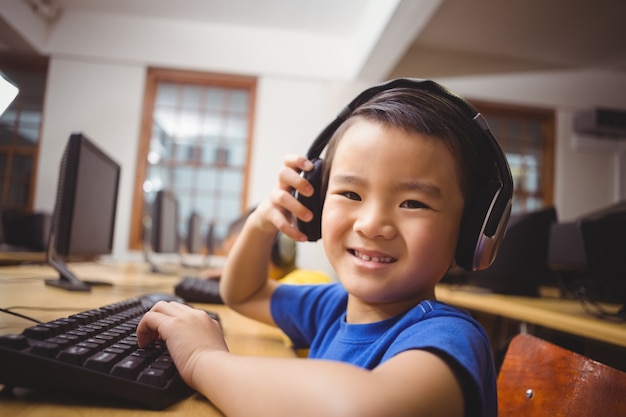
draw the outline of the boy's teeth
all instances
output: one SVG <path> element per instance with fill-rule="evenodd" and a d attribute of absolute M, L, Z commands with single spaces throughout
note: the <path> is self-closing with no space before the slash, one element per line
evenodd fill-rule
<path fill-rule="evenodd" d="M 372 257 L 364 254 L 358 253 L 360 252 L 355 251 L 355 255 L 359 258 L 365 261 L 370 261 L 384 263 L 391 263 L 393 258 L 389 257 Z"/>

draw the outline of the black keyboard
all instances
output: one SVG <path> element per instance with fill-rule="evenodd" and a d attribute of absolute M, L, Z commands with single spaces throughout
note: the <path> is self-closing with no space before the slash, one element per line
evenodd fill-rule
<path fill-rule="evenodd" d="M 220 295 L 219 288 L 219 280 L 193 276 L 183 276 L 175 286 L 174 289 L 175 294 L 183 299 L 187 302 L 218 304 L 223 304 L 223 301 Z"/>
<path fill-rule="evenodd" d="M 0 335 L 0 384 L 4 384 L 5 388 L 21 387 L 58 390 L 90 394 L 144 408 L 162 409 L 190 395 L 193 391 L 181 379 L 164 343 L 157 342 L 143 349 L 138 348 L 135 331 L 142 316 L 159 300 L 183 302 L 180 298 L 166 294 L 149 294 L 61 318 L 27 328 L 20 334 Z M 215 313 L 209 313 L 216 319 Z"/>

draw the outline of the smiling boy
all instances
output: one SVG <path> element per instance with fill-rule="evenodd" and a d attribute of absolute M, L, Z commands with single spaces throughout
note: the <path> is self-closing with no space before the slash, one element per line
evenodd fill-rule
<path fill-rule="evenodd" d="M 326 159 L 314 161 L 298 156 L 287 156 L 275 190 L 249 217 L 227 260 L 221 283 L 221 294 L 226 303 L 242 314 L 281 328 L 299 348 L 310 348 L 310 359 L 278 359 L 241 357 L 229 354 L 218 325 L 187 306 L 161 303 L 145 316 L 138 328 L 139 343 L 144 345 L 160 337 L 165 340 L 181 375 L 193 387 L 204 394 L 228 416 L 497 416 L 496 376 L 488 340 L 481 326 L 466 313 L 436 300 L 435 286 L 450 268 L 457 263 L 469 270 L 487 265 L 493 258 L 510 210 L 511 179 L 505 159 L 490 132 L 476 120 L 473 108 L 434 83 L 417 80 L 399 80 L 364 92 L 321 134 Z M 316 238 L 293 226 L 293 216 L 303 224 L 313 224 L 320 217 L 324 249 L 340 282 L 314 286 L 283 285 L 267 279 L 268 252 L 278 230 L 300 242 Z M 321 168 L 322 185 L 310 175 Z M 318 198 L 316 204 L 308 204 L 308 198 Z"/>

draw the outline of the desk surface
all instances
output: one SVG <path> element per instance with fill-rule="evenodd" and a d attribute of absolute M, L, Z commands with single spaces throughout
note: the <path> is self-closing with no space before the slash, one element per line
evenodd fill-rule
<path fill-rule="evenodd" d="M 493 315 L 500 316 L 526 323 L 538 325 L 563 332 L 619 346 L 626 347 L 626 323 L 613 322 L 596 318 L 585 312 L 579 301 L 547 297 L 533 297 L 513 296 L 471 291 L 452 285 L 441 284 L 437 287 L 436 294 L 438 299 L 449 304 L 470 310 L 474 310 Z M 618 306 L 603 304 L 608 311 L 617 311 Z"/>
<path fill-rule="evenodd" d="M 162 275 L 150 274 L 146 265 L 82 264 L 71 264 L 70 268 L 82 279 L 111 281 L 114 287 L 96 287 L 90 292 L 69 292 L 44 285 L 43 280 L 55 276 L 54 270 L 46 266 L 13 266 L 0 268 L 0 308 L 21 306 L 26 308 L 13 308 L 18 312 L 45 321 L 67 316 L 75 312 L 98 307 L 146 293 L 165 292 L 171 293 L 179 278 L 175 275 Z M 194 304 L 198 307 L 217 312 L 220 316 L 229 350 L 235 354 L 286 357 L 296 356 L 287 345 L 281 332 L 273 327 L 261 324 L 246 318 L 222 305 L 210 305 Z M 70 415 L 99 416 L 103 414 L 103 407 L 88 403 L 81 403 L 79 399 L 44 393 L 23 390 L 17 392 L 17 399 L 0 398 L 0 415 L 13 417 L 24 416 L 66 417 Z M 222 416 L 220 412 L 198 393 L 158 413 L 165 415 L 172 413 L 187 415 Z M 6 314 L 0 314 L 0 334 L 18 333 L 34 323 Z M 106 414 L 110 416 L 133 416 L 154 415 L 155 411 L 110 407 L 106 407 Z"/>
<path fill-rule="evenodd" d="M 179 275 L 158 275 L 149 273 L 147 265 L 89 264 L 71 264 L 70 268 L 83 280 L 108 280 L 115 285 L 111 287 L 96 287 L 89 293 L 68 292 L 43 285 L 43 280 L 57 275 L 52 269 L 46 266 L 12 266 L 0 268 L 0 307 L 26 306 L 15 311 L 46 321 L 88 309 L 98 307 L 138 295 L 157 292 L 170 292 L 179 279 Z M 551 298 L 532 298 L 473 292 L 447 285 L 440 285 L 437 289 L 437 297 L 444 302 L 464 308 L 534 324 L 576 335 L 620 346 L 626 347 L 626 323 L 614 323 L 594 318 L 585 313 L 577 301 Z M 282 333 L 276 329 L 248 319 L 221 305 L 196 305 L 201 308 L 213 310 L 220 314 L 226 339 L 231 351 L 236 354 L 284 357 L 294 357 L 294 353 L 286 344 Z M 107 415 L 120 416 L 134 416 L 153 415 L 154 411 L 97 406 L 92 403 L 82 403 L 76 398 L 63 398 L 40 392 L 20 391 L 15 399 L 0 398 L 0 415 L 25 416 L 65 417 L 69 415 L 98 416 L 106 409 Z M 159 413 L 166 414 L 222 416 L 220 412 L 201 396 L 196 394 Z M 0 334 L 17 333 L 30 326 L 31 322 L 3 313 L 0 317 Z"/>

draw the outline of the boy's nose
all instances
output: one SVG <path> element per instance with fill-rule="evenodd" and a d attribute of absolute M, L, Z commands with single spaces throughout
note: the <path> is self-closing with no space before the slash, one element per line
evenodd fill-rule
<path fill-rule="evenodd" d="M 396 230 L 392 218 L 380 207 L 372 206 L 368 207 L 363 207 L 357 211 L 353 228 L 356 232 L 368 238 L 372 239 L 379 238 L 390 239 L 395 236 Z"/>

